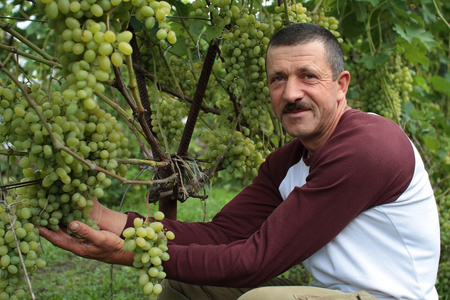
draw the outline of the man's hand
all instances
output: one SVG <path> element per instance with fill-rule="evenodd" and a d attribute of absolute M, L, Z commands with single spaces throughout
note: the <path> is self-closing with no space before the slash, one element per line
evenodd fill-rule
<path fill-rule="evenodd" d="M 111 210 L 104 206 L 99 203 L 96 197 L 92 197 L 93 205 L 92 210 L 90 215 L 90 219 L 97 221 L 97 225 L 98 225 L 100 229 L 108 231 L 114 233 L 119 236 L 121 235 L 127 220 L 127 216 L 125 214 L 115 211 Z"/>
<path fill-rule="evenodd" d="M 132 265 L 133 261 L 133 252 L 124 251 L 122 247 L 124 242 L 117 234 L 104 230 L 98 231 L 79 221 L 73 221 L 69 223 L 69 228 L 77 237 L 72 236 L 68 234 L 61 229 L 57 231 L 53 231 L 43 227 L 39 227 L 40 235 L 56 246 L 62 248 L 82 257 L 93 259 L 112 264 Z"/>

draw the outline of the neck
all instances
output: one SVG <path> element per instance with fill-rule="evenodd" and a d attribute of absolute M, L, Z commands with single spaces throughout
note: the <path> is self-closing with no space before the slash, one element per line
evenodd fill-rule
<path fill-rule="evenodd" d="M 320 136 L 311 137 L 310 139 L 300 139 L 301 143 L 305 146 L 309 153 L 308 157 L 312 155 L 320 149 L 326 142 L 331 136 L 335 130 L 342 116 L 346 111 L 351 109 L 351 108 L 346 101 L 338 102 L 338 105 L 335 116 L 336 116 L 333 121 L 330 125 L 328 129 Z"/>

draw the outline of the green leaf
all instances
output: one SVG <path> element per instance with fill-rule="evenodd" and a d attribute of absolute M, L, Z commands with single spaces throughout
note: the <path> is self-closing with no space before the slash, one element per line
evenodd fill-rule
<path fill-rule="evenodd" d="M 391 51 L 385 51 L 376 56 L 368 55 L 364 55 L 361 60 L 366 66 L 367 68 L 371 70 L 376 68 L 377 65 L 384 64 L 389 61 L 390 55 L 391 54 L 387 53 Z"/>
<path fill-rule="evenodd" d="M 393 30 L 399 34 L 400 36 L 411 44 L 415 41 L 417 41 L 425 46 L 429 50 L 435 46 L 435 41 L 432 34 L 428 32 L 426 32 L 424 28 L 419 26 L 416 24 L 409 24 L 404 30 L 400 24 L 394 24 Z"/>
<path fill-rule="evenodd" d="M 176 7 L 176 9 L 177 13 L 181 16 L 188 17 L 189 15 L 189 8 L 186 4 L 181 1 L 175 0 L 167 0 L 170 4 Z"/>
<path fill-rule="evenodd" d="M 144 25 L 143 22 L 139 21 L 133 16 L 132 16 L 130 20 L 130 24 L 131 26 L 134 30 L 136 32 L 140 31 L 144 29 Z"/>
<path fill-rule="evenodd" d="M 355 9 L 355 13 L 357 21 L 361 22 L 365 22 L 367 19 L 367 10 L 366 6 L 362 3 L 356 3 Z M 362 2 L 361 0 L 360 2 Z"/>
<path fill-rule="evenodd" d="M 197 21 L 189 24 L 189 30 L 190 34 L 196 37 L 197 37 L 200 35 L 204 28 L 205 23 L 202 21 Z"/>
<path fill-rule="evenodd" d="M 206 39 L 209 41 L 216 38 L 220 37 L 222 34 L 222 29 L 212 25 L 207 25 L 206 27 L 207 29 L 205 33 Z"/>
<path fill-rule="evenodd" d="M 410 44 L 400 43 L 396 46 L 399 48 L 402 48 L 401 52 L 404 52 L 405 58 L 414 65 L 417 66 L 418 64 L 422 64 L 427 70 L 430 64 L 430 63 L 429 59 L 426 54 L 428 54 L 424 51 L 415 44 Z"/>
<path fill-rule="evenodd" d="M 428 136 L 427 135 L 424 139 L 425 146 L 430 150 L 437 151 L 439 148 L 439 142 L 436 138 Z"/>
<path fill-rule="evenodd" d="M 430 90 L 430 89 L 425 79 L 422 75 L 418 75 L 414 77 L 414 83 L 422 88 L 428 93 Z"/>
<path fill-rule="evenodd" d="M 407 117 L 408 120 L 412 118 L 413 117 L 414 109 L 415 109 L 414 105 L 410 102 L 403 102 L 402 105 L 402 111 L 405 117 Z"/>
<path fill-rule="evenodd" d="M 438 92 L 440 92 L 445 94 L 448 96 L 450 96 L 450 81 L 447 80 L 440 76 L 439 76 L 436 75 L 431 78 L 431 82 L 434 89 L 435 90 Z"/>

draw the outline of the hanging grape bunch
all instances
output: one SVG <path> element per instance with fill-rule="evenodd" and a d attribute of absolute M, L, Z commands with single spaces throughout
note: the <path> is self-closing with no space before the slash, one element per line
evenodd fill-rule
<path fill-rule="evenodd" d="M 407 67 L 403 65 L 401 57 L 395 55 L 388 64 L 378 67 L 377 72 L 370 70 L 361 73 L 362 77 L 359 83 L 361 90 L 361 100 L 364 106 L 363 110 L 376 113 L 393 120 L 398 121 L 401 115 L 401 111 L 402 103 L 410 101 L 410 94 L 412 91 L 412 76 Z"/>
<path fill-rule="evenodd" d="M 149 299 L 157 299 L 157 295 L 162 292 L 162 286 L 159 282 L 167 276 L 163 270 L 162 263 L 170 258 L 167 252 L 168 248 L 167 243 L 175 238 L 173 232 L 165 230 L 161 221 L 164 219 L 164 214 L 158 211 L 153 214 L 154 221 L 149 218 L 145 220 L 138 218 L 134 218 L 133 226 L 128 228 L 123 231 L 123 235 L 125 239 L 123 250 L 134 252 L 134 259 L 133 266 L 139 269 L 139 284 L 142 286 L 144 294 L 149 295 Z"/>
<path fill-rule="evenodd" d="M 29 97 L 35 101 L 51 131 L 49 131 L 28 101 L 12 84 L 3 88 L 3 94 L 0 111 L 3 115 L 3 121 L 0 127 L 6 141 L 17 151 L 24 151 L 18 165 L 23 169 L 23 181 L 32 181 L 37 180 L 41 183 L 17 189 L 18 216 L 23 208 L 31 211 L 31 220 L 34 225 L 44 226 L 55 230 L 59 228 L 60 221 L 66 224 L 72 220 L 80 220 L 91 225 L 89 217 L 93 196 L 100 198 L 103 196 L 103 188 L 110 186 L 111 180 L 105 173 L 97 171 L 88 167 L 66 151 L 54 147 L 53 137 L 67 147 L 82 159 L 95 164 L 111 172 L 125 175 L 127 169 L 125 165 L 118 165 L 116 158 L 129 157 L 128 141 L 123 134 L 115 118 L 98 107 L 90 111 L 84 106 L 78 107 L 78 102 L 73 99 L 64 98 L 60 92 L 54 92 L 49 96 L 35 84 L 30 88 Z M 8 96 L 4 91 L 11 91 L 13 97 Z"/>

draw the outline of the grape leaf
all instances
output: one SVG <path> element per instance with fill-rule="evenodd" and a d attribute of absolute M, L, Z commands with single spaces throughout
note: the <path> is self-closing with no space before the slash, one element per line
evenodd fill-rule
<path fill-rule="evenodd" d="M 375 69 L 376 66 L 379 65 L 383 64 L 389 61 L 390 55 L 389 51 L 385 51 L 376 56 L 368 55 L 364 55 L 361 60 L 366 66 L 369 69 Z"/>
<path fill-rule="evenodd" d="M 435 42 L 433 37 L 431 33 L 425 31 L 425 29 L 417 25 L 413 24 L 409 24 L 407 27 L 403 28 L 398 24 L 393 25 L 393 30 L 398 33 L 401 37 L 407 41 L 412 44 L 414 40 L 419 42 L 422 44 L 429 50 L 434 46 L 435 46 Z"/>
<path fill-rule="evenodd" d="M 436 91 L 441 92 L 447 95 L 448 96 L 450 96 L 450 81 L 447 80 L 440 76 L 436 76 L 438 75 L 431 77 L 431 82 L 433 87 Z"/>

